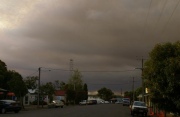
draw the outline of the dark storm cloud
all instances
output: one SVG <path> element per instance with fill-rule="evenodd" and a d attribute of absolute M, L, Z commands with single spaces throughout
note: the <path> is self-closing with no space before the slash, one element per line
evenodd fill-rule
<path fill-rule="evenodd" d="M 7 60 L 10 67 L 21 72 L 25 76 L 30 73 L 33 68 L 36 71 L 39 67 L 54 68 L 69 69 L 69 60 L 74 59 L 74 69 L 79 69 L 83 75 L 83 80 L 89 84 L 91 90 L 95 90 L 100 87 L 104 86 L 111 87 L 115 90 L 119 91 L 120 87 L 126 90 L 131 90 L 131 83 L 126 83 L 132 81 L 132 77 L 140 78 L 141 71 L 136 70 L 116 73 L 102 72 L 93 73 L 93 72 L 88 73 L 82 71 L 117 71 L 132 70 L 137 67 L 141 66 L 140 58 L 148 59 L 148 54 L 154 46 L 155 44 L 169 41 L 172 42 L 179 40 L 180 13 L 179 15 L 180 6 L 173 10 L 177 4 L 177 1 L 168 1 L 165 5 L 165 1 L 153 0 L 107 0 L 93 0 L 89 1 L 79 0 L 37 0 L 35 3 L 26 1 L 26 6 L 23 10 L 28 12 L 22 17 L 20 22 L 16 28 L 6 30 L 3 37 L 7 39 L 7 41 L 3 41 L 3 45 L 9 46 L 5 50 L 8 55 L 1 50 L 0 51 L 5 62 Z M 68 81 L 69 73 L 67 72 L 60 71 L 58 72 L 51 72 L 43 73 L 43 81 L 53 81 L 57 79 Z M 28 7 L 27 3 L 31 3 L 32 7 Z M 137 88 L 141 83 L 137 83 Z M 5 48 L 5 46 L 1 46 L 1 48 Z M 29 10 L 24 10 L 28 8 Z M 163 6 L 164 8 L 162 13 Z"/>

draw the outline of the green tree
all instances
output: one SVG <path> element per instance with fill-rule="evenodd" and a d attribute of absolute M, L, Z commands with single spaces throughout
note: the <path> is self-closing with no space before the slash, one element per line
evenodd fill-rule
<path fill-rule="evenodd" d="M 83 100 L 87 100 L 88 98 L 88 87 L 86 83 L 85 83 L 83 87 Z"/>
<path fill-rule="evenodd" d="M 24 81 L 28 89 L 36 89 L 37 88 L 37 84 L 38 76 L 28 76 Z"/>
<path fill-rule="evenodd" d="M 45 84 L 40 86 L 40 94 L 41 96 L 39 97 L 44 97 L 44 95 L 48 95 L 49 101 L 52 102 L 54 93 L 55 93 L 55 89 L 53 83 L 52 82 L 48 82 Z"/>
<path fill-rule="evenodd" d="M 140 88 L 135 89 L 134 94 L 134 100 L 138 100 L 138 96 L 142 94 L 142 87 L 138 87 Z M 131 102 L 133 99 L 133 91 L 125 91 L 124 93 L 124 97 L 126 97 L 130 98 Z"/>
<path fill-rule="evenodd" d="M 83 84 L 82 77 L 81 73 L 77 70 L 75 70 L 72 75 L 68 82 L 68 90 L 66 91 L 67 95 L 67 100 L 71 103 L 77 103 L 75 104 L 79 103 L 79 101 L 83 99 L 83 96 L 81 94 L 83 91 Z"/>
<path fill-rule="evenodd" d="M 9 89 L 8 85 L 7 84 L 8 80 L 9 82 L 9 78 L 7 76 L 8 71 L 7 73 L 7 67 L 5 63 L 4 62 L 0 60 L 0 88 Z"/>
<path fill-rule="evenodd" d="M 113 96 L 114 94 L 111 90 L 104 87 L 104 88 L 99 89 L 98 92 L 98 96 L 102 99 L 106 100 L 110 100 Z"/>
<path fill-rule="evenodd" d="M 82 90 L 83 86 L 82 76 L 80 72 L 77 70 L 75 70 L 72 76 L 69 80 L 68 84 L 70 89 L 72 89 L 76 91 Z"/>
<path fill-rule="evenodd" d="M 28 92 L 27 88 L 24 81 L 23 80 L 22 76 L 17 72 L 15 71 L 8 71 L 8 73 L 11 78 L 10 82 L 9 80 L 7 84 L 9 85 L 11 91 L 15 93 L 16 97 L 20 100 L 22 105 L 23 105 L 23 98 Z"/>
<path fill-rule="evenodd" d="M 124 93 L 124 97 L 130 98 L 131 101 L 133 98 L 133 92 L 131 91 L 125 91 Z"/>
<path fill-rule="evenodd" d="M 150 57 L 145 64 L 144 73 L 143 71 L 143 76 L 146 86 L 150 88 L 151 94 L 151 98 L 154 103 L 161 109 L 165 110 L 166 111 L 176 112 L 180 112 L 180 92 L 179 94 L 180 86 L 180 42 L 174 42 L 176 43 L 171 43 L 157 44 L 149 54 L 149 58 Z"/>
<path fill-rule="evenodd" d="M 66 83 L 62 81 L 61 82 L 58 80 L 57 79 L 54 83 L 55 88 L 61 90 L 65 90 L 66 87 Z"/>

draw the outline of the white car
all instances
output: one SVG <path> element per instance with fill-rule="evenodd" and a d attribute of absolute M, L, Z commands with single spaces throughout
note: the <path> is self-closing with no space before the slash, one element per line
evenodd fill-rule
<path fill-rule="evenodd" d="M 117 101 L 116 100 L 115 104 L 123 104 L 123 101 L 119 101 L 121 100 Z"/>
<path fill-rule="evenodd" d="M 132 106 L 131 109 L 131 115 L 134 116 L 134 114 L 138 114 L 136 115 L 140 114 L 146 116 L 147 116 L 148 110 L 148 109 L 145 103 L 141 101 L 134 101 Z"/>
<path fill-rule="evenodd" d="M 81 100 L 83 101 L 79 102 L 80 105 L 87 105 L 87 100 Z"/>
<path fill-rule="evenodd" d="M 63 108 L 64 107 L 64 103 L 62 101 L 58 100 L 53 100 L 52 102 L 48 104 L 48 108 L 55 108 L 59 107 Z"/>
<path fill-rule="evenodd" d="M 107 101 L 104 101 L 105 104 L 109 104 L 111 102 Z"/>

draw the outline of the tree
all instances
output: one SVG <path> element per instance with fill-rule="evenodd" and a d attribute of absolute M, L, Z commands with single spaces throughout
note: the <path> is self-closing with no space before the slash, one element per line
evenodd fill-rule
<path fill-rule="evenodd" d="M 131 91 L 125 91 L 124 93 L 124 97 L 130 98 L 130 100 L 133 100 L 133 92 Z"/>
<path fill-rule="evenodd" d="M 37 83 L 36 83 L 39 78 L 37 77 L 39 76 L 30 76 L 32 77 L 28 76 L 24 81 L 28 89 L 32 89 L 32 90 L 37 88 Z"/>
<path fill-rule="evenodd" d="M 151 98 L 154 103 L 161 109 L 172 112 L 179 112 L 180 114 L 180 92 L 179 94 L 180 86 L 180 42 L 174 42 L 176 43 L 171 43 L 157 44 L 149 54 L 149 58 L 150 57 L 145 64 L 144 73 L 143 71 L 143 76 L 146 86 L 150 89 L 151 93 Z"/>
<path fill-rule="evenodd" d="M 6 64 L 2 61 L 0 59 L 0 87 L 5 89 L 9 89 L 8 84 L 7 86 L 7 81 L 9 81 L 8 77 L 7 76 L 7 68 Z"/>
<path fill-rule="evenodd" d="M 55 88 L 61 90 L 65 90 L 66 83 L 62 81 L 61 82 L 58 80 L 56 80 L 54 84 Z"/>
<path fill-rule="evenodd" d="M 27 88 L 24 81 L 23 80 L 22 76 L 17 72 L 15 71 L 8 71 L 9 75 L 11 78 L 10 82 L 9 80 L 7 84 L 9 85 L 11 91 L 15 93 L 16 97 L 20 100 L 22 105 L 23 105 L 23 98 L 28 92 Z"/>
<path fill-rule="evenodd" d="M 53 99 L 53 94 L 55 93 L 55 89 L 52 82 L 48 82 L 45 84 L 40 86 L 40 94 L 43 99 L 44 95 L 48 95 L 48 97 L 51 103 Z"/>
<path fill-rule="evenodd" d="M 82 76 L 80 72 L 77 70 L 75 70 L 72 76 L 69 80 L 68 85 L 69 83 L 69 88 L 70 88 L 76 91 L 81 90 L 82 90 L 83 86 Z"/>
<path fill-rule="evenodd" d="M 70 78 L 68 82 L 68 88 L 66 92 L 67 94 L 67 100 L 71 102 L 71 103 L 73 102 L 77 104 L 78 102 L 79 104 L 79 101 L 83 99 L 83 96 L 81 95 L 83 91 L 83 84 L 82 77 L 81 73 L 77 70 L 75 70 L 73 74 Z"/>
<path fill-rule="evenodd" d="M 83 96 L 83 100 L 87 100 L 88 98 L 88 87 L 86 83 L 85 83 L 83 87 L 83 93 L 84 91 Z"/>
<path fill-rule="evenodd" d="M 113 96 L 114 94 L 111 90 L 104 87 L 104 88 L 99 89 L 98 92 L 98 96 L 102 99 L 106 100 L 110 100 Z"/>

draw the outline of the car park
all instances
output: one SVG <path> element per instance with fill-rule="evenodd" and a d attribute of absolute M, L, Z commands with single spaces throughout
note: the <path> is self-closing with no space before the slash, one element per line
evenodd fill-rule
<path fill-rule="evenodd" d="M 134 101 L 131 107 L 131 114 L 133 117 L 136 113 L 136 115 L 142 114 L 141 115 L 147 116 L 148 110 L 148 109 L 145 103 L 141 101 Z"/>
<path fill-rule="evenodd" d="M 52 102 L 48 104 L 48 108 L 56 108 L 60 107 L 63 108 L 64 107 L 64 103 L 62 101 L 58 100 L 53 100 Z"/>
<path fill-rule="evenodd" d="M 3 113 L 9 112 L 13 112 L 18 113 L 21 109 L 22 108 L 19 102 L 17 102 L 13 100 L 0 100 L 0 113 L 5 114 Z"/>

